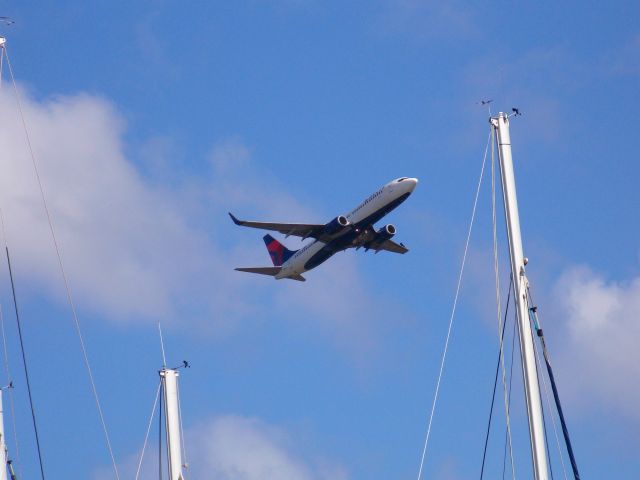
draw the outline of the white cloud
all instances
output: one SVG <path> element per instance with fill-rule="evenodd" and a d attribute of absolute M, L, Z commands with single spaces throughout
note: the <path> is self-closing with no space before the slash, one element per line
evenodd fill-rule
<path fill-rule="evenodd" d="M 250 150 L 243 144 L 239 138 L 231 138 L 214 146 L 211 152 L 211 161 L 215 171 L 221 174 L 232 171 L 237 171 L 239 167 L 246 167 L 250 158 Z"/>
<path fill-rule="evenodd" d="M 640 421 L 637 406 L 640 402 L 640 350 L 636 345 L 640 332 L 640 276 L 625 282 L 610 281 L 586 267 L 571 268 L 561 277 L 554 289 L 565 317 L 563 332 L 558 336 L 564 340 L 555 344 L 561 380 L 561 392 L 566 391 L 571 400 L 588 408 L 606 408 Z"/>
<path fill-rule="evenodd" d="M 238 137 L 222 140 L 213 146 L 209 156 L 211 164 L 214 170 L 214 182 L 208 190 L 209 198 L 216 205 L 223 203 L 229 208 L 233 207 L 237 215 L 242 218 L 246 215 L 259 215 L 268 220 L 286 221 L 322 222 L 326 221 L 325 215 L 320 215 L 312 209 L 304 206 L 301 202 L 288 193 L 286 187 L 267 169 L 261 168 L 252 161 L 252 152 Z M 290 240 L 298 243 L 298 238 Z"/>
<path fill-rule="evenodd" d="M 348 474 L 342 466 L 323 457 L 301 450 L 301 441 L 283 428 L 269 424 L 257 418 L 234 415 L 223 415 L 203 422 L 185 433 L 185 445 L 189 467 L 187 478 L 218 480 L 262 480 L 267 479 L 290 480 L 348 480 Z M 157 478 L 157 450 L 152 447 L 146 452 L 140 478 L 145 479 Z M 120 474 L 122 478 L 134 478 L 139 459 L 138 454 L 131 455 L 122 465 Z M 106 468 L 102 468 L 93 475 L 94 480 L 112 478 L 113 473 Z"/>
<path fill-rule="evenodd" d="M 190 454 L 193 458 L 191 472 L 194 478 L 212 478 L 218 480 L 261 480 L 267 478 L 276 478 L 282 480 L 298 480 L 347 479 L 345 471 L 340 466 L 329 466 L 324 460 L 305 460 L 297 451 L 295 439 L 281 428 L 272 426 L 258 419 L 231 415 L 219 417 L 191 431 L 187 436 L 190 447 Z"/>
<path fill-rule="evenodd" d="M 283 318 L 313 323 L 347 349 L 352 346 L 362 352 L 373 321 L 384 316 L 379 302 L 366 290 L 352 256 L 327 263 L 308 275 L 309 281 L 302 285 L 232 271 L 234 266 L 267 265 L 269 261 L 258 231 L 237 229 L 225 214 L 229 208 L 239 215 L 276 220 L 324 222 L 328 217 L 300 204 L 270 172 L 254 164 L 251 150 L 236 137 L 216 144 L 210 152 L 211 169 L 197 178 L 167 178 L 163 175 L 143 176 L 125 154 L 125 122 L 107 100 L 83 94 L 37 101 L 22 91 L 23 106 L 50 209 L 74 293 L 83 311 L 90 310 L 112 321 L 126 323 L 176 319 L 220 332 L 236 329 L 255 312 L 266 310 Z M 5 213 L 8 236 L 16 272 L 33 293 L 43 289 L 64 302 L 62 286 L 44 212 L 12 95 L 0 94 L 0 108 L 6 121 L 0 134 L 6 160 L 0 180 L 0 203 Z M 169 138 L 151 144 L 151 152 L 173 147 Z M 290 238 L 287 245 L 298 249 L 299 240 Z"/>
<path fill-rule="evenodd" d="M 149 185 L 125 157 L 122 139 L 125 124 L 107 101 L 87 95 L 60 97 L 39 103 L 23 93 L 23 107 L 48 202 L 73 288 L 85 304 L 112 318 L 169 316 L 173 313 L 181 282 L 201 269 L 198 262 L 215 269 L 216 259 L 207 253 L 207 239 L 200 233 L 190 228 L 171 198 L 171 193 Z M 13 253 L 17 272 L 29 277 L 30 282 L 59 294 L 61 284 L 44 212 L 21 125 L 17 118 L 5 123 L 0 134 L 6 157 L 4 172 L 0 179 L 1 201 L 5 216 L 10 247 Z M 13 97 L 4 93 L 0 98 L 3 118 L 13 118 L 16 110 Z"/>

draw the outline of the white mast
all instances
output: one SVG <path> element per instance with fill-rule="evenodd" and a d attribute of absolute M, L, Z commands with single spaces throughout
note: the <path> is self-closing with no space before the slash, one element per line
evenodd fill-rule
<path fill-rule="evenodd" d="M 184 480 L 182 469 L 182 444 L 180 424 L 178 400 L 178 393 L 177 378 L 179 375 L 177 370 L 164 367 L 160 372 L 163 385 L 166 421 L 167 446 L 169 469 L 169 480 Z"/>
<path fill-rule="evenodd" d="M 3 390 L 5 389 L 0 389 L 0 480 L 7 480 L 7 448 L 5 440 L 4 422 L 3 401 L 2 403 Z"/>
<path fill-rule="evenodd" d="M 541 401 L 533 345 L 533 341 L 526 298 L 528 283 L 526 276 L 521 235 L 509 130 L 509 118 L 507 114 L 500 112 L 497 117 L 489 119 L 497 134 L 504 204 L 510 252 L 511 267 L 515 298 L 517 302 L 517 310 L 520 344 L 522 355 L 523 372 L 528 418 L 534 475 L 534 480 L 548 480 L 548 472 Z"/>

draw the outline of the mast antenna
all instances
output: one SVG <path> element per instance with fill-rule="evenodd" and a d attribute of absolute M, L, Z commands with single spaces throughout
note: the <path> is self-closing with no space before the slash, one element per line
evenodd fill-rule
<path fill-rule="evenodd" d="M 165 350 L 160 320 L 158 323 L 158 327 L 160 343 L 161 348 L 163 365 L 163 369 L 166 368 L 167 363 L 166 361 Z"/>

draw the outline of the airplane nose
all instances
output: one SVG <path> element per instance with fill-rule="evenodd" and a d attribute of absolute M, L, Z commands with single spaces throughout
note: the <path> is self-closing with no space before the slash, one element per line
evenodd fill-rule
<path fill-rule="evenodd" d="M 408 178 L 406 181 L 409 188 L 409 191 L 412 192 L 415 188 L 418 183 L 418 179 L 416 178 Z"/>

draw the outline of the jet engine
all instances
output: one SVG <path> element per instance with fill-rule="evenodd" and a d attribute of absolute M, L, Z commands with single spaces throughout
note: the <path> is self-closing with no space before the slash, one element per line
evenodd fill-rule
<path fill-rule="evenodd" d="M 366 250 L 372 249 L 378 251 L 384 242 L 392 238 L 395 234 L 396 230 L 395 226 L 391 224 L 388 224 L 376 231 L 374 236 L 372 240 L 368 242 L 363 245 Z"/>
<path fill-rule="evenodd" d="M 391 238 L 396 234 L 396 229 L 394 225 L 392 224 L 388 224 L 386 225 L 376 232 L 376 241 L 381 242 L 382 242 Z"/>
<path fill-rule="evenodd" d="M 350 225 L 350 223 L 346 217 L 341 215 L 334 219 L 330 222 L 326 224 L 323 230 L 323 234 L 328 236 L 332 236 L 340 232 L 344 229 Z"/>

